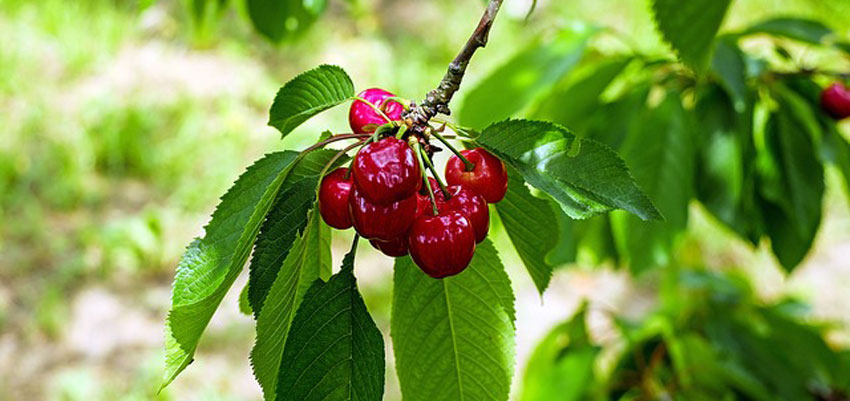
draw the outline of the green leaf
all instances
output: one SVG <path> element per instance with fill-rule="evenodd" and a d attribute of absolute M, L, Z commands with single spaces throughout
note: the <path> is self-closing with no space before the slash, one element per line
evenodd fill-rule
<path fill-rule="evenodd" d="M 767 151 L 773 164 L 771 170 L 764 167 L 760 170 L 761 176 L 761 195 L 765 198 L 762 207 L 765 214 L 766 233 L 770 236 L 772 248 L 780 263 L 789 272 L 800 263 L 812 245 L 821 217 L 822 208 L 821 203 L 824 190 L 823 168 L 818 160 L 811 139 L 797 122 L 791 118 L 788 110 L 781 110 L 769 120 L 766 133 Z"/>
<path fill-rule="evenodd" d="M 306 7 L 305 0 L 246 0 L 248 14 L 256 30 L 261 34 L 273 42 L 279 42 L 297 37 L 308 29 L 316 20 L 318 16 L 318 5 Z"/>
<path fill-rule="evenodd" d="M 205 237 L 194 241 L 188 248 L 178 266 L 173 287 L 172 304 L 166 323 L 166 368 L 162 389 L 166 386 L 191 362 L 200 337 L 224 296 L 242 270 L 260 226 L 271 205 L 280 186 L 298 155 L 294 152 L 280 152 L 267 155 L 246 170 L 224 196 L 205 229 Z"/>
<path fill-rule="evenodd" d="M 490 240 L 486 238 L 477 248 L 472 261 L 467 269 L 456 276 L 443 279 L 433 279 L 424 274 L 408 257 L 398 258 L 395 265 L 391 328 L 397 370 L 403 398 L 407 401 L 437 401 L 508 400 L 514 361 L 514 299 L 509 279 Z"/>
<path fill-rule="evenodd" d="M 679 93 L 671 91 L 658 107 L 646 111 L 636 131 L 630 132 L 622 149 L 623 157 L 630 166 L 637 181 L 665 216 L 667 221 L 645 222 L 627 214 L 611 214 L 612 222 L 620 253 L 625 256 L 632 270 L 640 272 L 652 267 L 667 265 L 672 259 L 671 253 L 675 237 L 686 228 L 688 217 L 688 203 L 693 194 L 695 167 L 695 150 L 692 134 L 693 127 L 682 105 Z"/>
<path fill-rule="evenodd" d="M 600 349 L 590 344 L 586 326 L 586 303 L 570 320 L 559 325 L 549 332 L 537 346 L 529 358 L 525 373 L 520 401 L 547 401 L 551 400 L 568 401 L 578 401 L 592 398 L 590 392 L 594 379 L 594 366 Z"/>
<path fill-rule="evenodd" d="M 704 70 L 709 60 L 713 41 L 721 25 L 731 0 L 691 0 L 687 1 L 671 0 L 652 0 L 652 8 L 656 24 L 663 37 L 677 53 L 682 60 L 699 71 Z"/>
<path fill-rule="evenodd" d="M 479 128 L 483 127 L 494 121 L 498 121 L 513 116 L 572 70 L 582 57 L 588 40 L 597 31 L 585 26 L 580 26 L 563 32 L 551 42 L 535 43 L 513 57 L 506 63 L 494 71 L 466 94 L 460 112 L 460 123 L 464 125 Z"/>
<path fill-rule="evenodd" d="M 530 192 L 520 175 L 512 168 L 508 167 L 508 190 L 503 200 L 494 205 L 507 233 L 541 295 L 548 286 L 554 266 L 546 261 L 546 256 L 559 242 L 559 228 L 557 224 L 552 224 L 557 218 L 549 201 L 535 197 Z M 546 222 L 550 224 L 529 225 L 529 222 Z"/>
<path fill-rule="evenodd" d="M 603 62 L 589 67 L 584 71 L 585 75 L 571 82 L 568 86 L 556 89 L 552 94 L 544 98 L 540 103 L 539 107 L 533 114 L 534 118 L 550 121 L 569 127 L 578 133 L 584 133 L 577 126 L 587 120 L 589 115 L 593 114 L 600 106 L 600 96 L 611 83 L 633 59 L 627 58 Z"/>
<path fill-rule="evenodd" d="M 240 293 L 238 306 L 241 313 L 248 316 L 253 316 L 253 310 L 250 304 L 248 297 L 249 285 L 246 284 Z"/>
<path fill-rule="evenodd" d="M 475 141 L 477 143 L 517 170 L 528 183 L 552 196 L 570 217 L 581 219 L 619 208 L 629 211 L 644 219 L 661 219 L 661 215 L 637 185 L 622 159 L 613 151 L 603 144 L 590 139 L 580 139 L 561 126 L 547 122 L 524 120 L 508 120 L 488 126 Z"/>
<path fill-rule="evenodd" d="M 745 55 L 731 37 L 725 37 L 716 41 L 716 46 L 711 65 L 711 70 L 716 76 L 720 84 L 730 95 L 734 101 L 734 107 L 737 112 L 743 112 L 747 106 L 748 89 L 746 80 L 747 78 L 747 69 Z"/>
<path fill-rule="evenodd" d="M 265 220 L 258 235 L 249 270 L 249 285 L 248 300 L 255 316 L 259 316 L 265 298 L 291 248 L 297 235 L 304 230 L 308 221 L 308 212 L 313 207 L 316 197 L 316 189 L 322 168 L 335 156 L 336 150 L 317 150 L 309 153 L 295 165 L 282 185 L 275 202 Z M 323 261 L 322 279 L 327 279 L 331 274 L 329 261 Z"/>
<path fill-rule="evenodd" d="M 300 74 L 285 84 L 278 92 L 271 107 L 268 125 L 277 128 L 284 138 L 294 129 L 310 118 L 328 109 L 344 102 L 354 96 L 354 87 L 350 78 L 342 68 L 332 65 L 323 65 Z"/>
<path fill-rule="evenodd" d="M 824 39 L 832 34 L 832 30 L 818 21 L 793 17 L 781 17 L 767 20 L 758 23 L 745 30 L 742 34 L 749 34 L 764 33 L 776 36 L 780 36 L 796 40 L 815 44 L 819 44 L 823 43 Z"/>
<path fill-rule="evenodd" d="M 257 319 L 257 329 L 256 342 L 251 352 L 251 358 L 254 374 L 263 390 L 266 401 L 275 400 L 277 382 L 281 369 L 285 367 L 281 363 L 288 334 L 299 304 L 308 288 L 325 271 L 329 271 L 331 262 L 330 247 L 330 230 L 322 221 L 315 206 L 309 214 L 307 226 L 292 246 L 271 287 Z"/>
<path fill-rule="evenodd" d="M 844 179 L 845 189 L 847 193 L 850 198 L 850 144 L 837 130 L 833 129 L 827 131 L 824 137 L 824 145 L 830 154 L 830 160 L 841 172 Z"/>
<path fill-rule="evenodd" d="M 284 401 L 337 400 L 380 401 L 383 395 L 385 363 L 383 337 L 371 317 L 357 288 L 353 270 L 355 248 L 344 257 L 341 271 L 330 278 L 329 282 L 315 281 L 306 293 L 291 326 L 290 333 L 286 340 L 277 387 L 277 400 Z"/>

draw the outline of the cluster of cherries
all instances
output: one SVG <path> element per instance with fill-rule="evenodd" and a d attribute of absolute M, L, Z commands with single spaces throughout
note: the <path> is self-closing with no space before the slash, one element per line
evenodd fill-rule
<path fill-rule="evenodd" d="M 466 268 L 473 256 L 476 244 L 486 237 L 489 227 L 488 203 L 499 202 L 507 191 L 507 175 L 503 162 L 481 148 L 459 151 L 465 160 L 455 155 L 448 161 L 445 172 L 447 187 L 435 178 L 425 177 L 420 157 L 407 141 L 391 136 L 384 138 L 373 138 L 358 151 L 350 168 L 338 168 L 324 177 L 319 190 L 319 210 L 324 220 L 329 226 L 339 229 L 346 229 L 352 226 L 376 248 L 388 256 L 398 257 L 410 254 L 415 263 L 428 275 L 437 279 L 457 274 Z M 404 106 L 394 100 L 394 94 L 374 87 L 362 92 L 357 96 L 373 105 L 356 100 L 351 106 L 349 120 L 352 130 L 358 134 L 370 134 L 389 120 L 400 121 Z M 411 137 L 410 141 L 422 141 L 417 137 Z"/>
<path fill-rule="evenodd" d="M 821 106 L 829 115 L 838 120 L 850 117 L 850 90 L 843 84 L 836 82 L 824 89 L 821 93 Z"/>

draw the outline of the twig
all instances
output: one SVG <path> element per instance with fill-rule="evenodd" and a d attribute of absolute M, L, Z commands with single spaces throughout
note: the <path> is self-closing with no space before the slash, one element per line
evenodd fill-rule
<path fill-rule="evenodd" d="M 486 46 L 490 30 L 503 1 L 504 0 L 490 0 L 488 6 L 480 20 L 478 25 L 462 49 L 449 66 L 447 71 L 437 88 L 429 92 L 421 104 L 415 105 L 404 114 L 404 118 L 411 121 L 413 129 L 419 133 L 424 132 L 428 121 L 439 113 L 450 115 L 449 103 L 454 94 L 458 91 L 470 59 L 478 48 Z"/>

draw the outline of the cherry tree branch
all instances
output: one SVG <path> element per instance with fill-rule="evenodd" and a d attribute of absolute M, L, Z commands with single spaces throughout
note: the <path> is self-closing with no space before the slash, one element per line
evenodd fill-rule
<path fill-rule="evenodd" d="M 467 67 L 473 55 L 477 49 L 486 46 L 490 30 L 503 1 L 504 0 L 490 0 L 488 6 L 474 31 L 464 46 L 449 66 L 447 71 L 437 88 L 429 92 L 421 104 L 414 104 L 404 117 L 412 122 L 412 128 L 420 133 L 424 131 L 429 120 L 439 113 L 450 115 L 449 103 L 454 94 L 458 91 Z"/>

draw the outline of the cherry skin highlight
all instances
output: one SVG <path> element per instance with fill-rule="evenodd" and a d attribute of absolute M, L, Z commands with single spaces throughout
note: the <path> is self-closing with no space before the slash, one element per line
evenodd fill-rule
<path fill-rule="evenodd" d="M 417 208 L 417 198 L 413 196 L 385 205 L 378 205 L 371 202 L 362 195 L 358 187 L 354 184 L 349 199 L 349 205 L 353 226 L 360 235 L 366 238 L 388 241 L 404 236 L 414 221 Z"/>
<path fill-rule="evenodd" d="M 410 230 L 408 241 L 409 252 L 413 260 L 425 273 L 434 278 L 442 278 L 458 274 L 466 268 L 472 259 L 475 248 L 475 233 L 467 216 L 457 211 L 445 211 L 436 216 L 421 216 L 417 218 Z"/>
<path fill-rule="evenodd" d="M 483 197 L 472 190 L 458 185 L 452 185 L 447 188 L 451 198 L 445 202 L 445 209 L 458 211 L 466 215 L 469 219 L 475 233 L 476 243 L 480 243 L 487 236 L 489 228 L 489 211 L 487 203 Z"/>
<path fill-rule="evenodd" d="M 370 240 L 370 244 L 384 254 L 391 257 L 400 257 L 408 254 L 407 238 L 403 236 L 390 241 Z"/>
<path fill-rule="evenodd" d="M 476 148 L 469 150 L 462 150 L 461 154 L 476 166 L 470 171 L 466 171 L 466 167 L 461 159 L 454 154 L 449 160 L 446 166 L 445 175 L 447 182 L 452 185 L 460 185 L 468 188 L 481 195 L 489 203 L 496 203 L 503 198 L 507 190 L 507 171 L 503 162 L 482 148 Z"/>
<path fill-rule="evenodd" d="M 378 113 L 374 108 L 359 100 L 355 100 L 350 107 L 349 116 L 349 123 L 353 132 L 357 134 L 370 134 L 374 132 L 378 126 L 382 125 L 388 122 L 385 118 Z M 386 114 L 391 120 L 396 121 L 401 120 L 401 115 L 404 109 L 400 103 L 393 101 L 387 101 L 387 99 L 395 96 L 394 94 L 379 88 L 371 88 L 360 92 L 357 96 L 376 106 Z"/>
<path fill-rule="evenodd" d="M 345 229 L 350 228 L 352 224 L 348 203 L 352 185 L 352 181 L 351 177 L 345 178 L 348 172 L 347 168 L 342 167 L 334 170 L 323 178 L 320 186 L 319 195 L 319 211 L 324 221 L 330 226 L 337 229 Z"/>
<path fill-rule="evenodd" d="M 841 83 L 833 83 L 821 92 L 820 100 L 822 109 L 833 118 L 839 120 L 850 117 L 850 90 Z"/>
<path fill-rule="evenodd" d="M 440 189 L 439 185 L 436 180 L 432 177 L 428 177 L 427 179 L 428 183 L 428 186 L 425 185 L 421 185 L 421 187 L 419 191 L 420 194 L 425 196 L 429 196 L 428 187 L 429 185 L 435 194 L 440 190 Z"/>
<path fill-rule="evenodd" d="M 409 197 L 419 190 L 422 182 L 421 171 L 414 152 L 410 146 L 402 140 L 391 137 L 364 145 L 358 152 L 352 164 L 352 175 L 356 184 L 362 195 L 372 203 L 384 205 L 404 199 Z"/>

